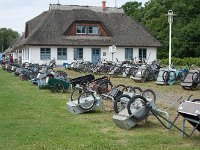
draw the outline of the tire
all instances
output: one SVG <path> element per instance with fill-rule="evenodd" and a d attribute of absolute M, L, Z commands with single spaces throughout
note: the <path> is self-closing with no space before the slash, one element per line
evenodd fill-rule
<path fill-rule="evenodd" d="M 113 85 L 112 84 L 109 80 L 103 80 L 99 82 L 98 87 L 98 91 L 97 89 L 98 93 L 99 94 L 105 94 L 109 93 L 112 89 Z"/>
<path fill-rule="evenodd" d="M 141 94 L 143 90 L 139 87 L 132 87 L 132 92 L 133 90 L 135 95 L 140 95 Z"/>
<path fill-rule="evenodd" d="M 168 82 L 169 78 L 169 72 L 168 71 L 164 71 L 162 77 L 164 82 Z"/>
<path fill-rule="evenodd" d="M 130 76 L 133 76 L 134 77 L 137 72 L 138 69 L 133 67 L 131 68 L 130 68 L 129 72 Z"/>
<path fill-rule="evenodd" d="M 55 93 L 64 93 L 65 89 L 64 91 L 64 86 L 60 83 L 59 82 L 54 84 L 54 89 Z"/>
<path fill-rule="evenodd" d="M 80 96 L 82 92 L 81 90 L 76 89 L 72 92 L 71 97 L 71 101 L 73 101 L 78 100 L 78 99 Z"/>
<path fill-rule="evenodd" d="M 146 77 L 148 81 L 152 81 L 155 80 L 154 72 L 149 66 L 146 70 L 147 74 L 147 77 Z"/>
<path fill-rule="evenodd" d="M 50 91 L 54 93 L 55 93 L 55 89 L 54 86 L 49 86 Z"/>
<path fill-rule="evenodd" d="M 21 74 L 19 75 L 19 79 L 23 81 L 28 80 L 26 76 L 25 78 L 25 75 Z"/>
<path fill-rule="evenodd" d="M 114 102 L 114 110 L 117 115 L 120 111 L 121 111 L 127 107 L 128 101 L 132 100 L 130 99 L 132 98 L 128 95 L 122 94 L 124 95 L 119 96 Z"/>
<path fill-rule="evenodd" d="M 134 93 L 136 92 L 132 89 L 134 88 L 130 86 L 125 86 L 122 90 L 122 92 L 133 93 L 134 91 Z"/>
<path fill-rule="evenodd" d="M 200 80 L 200 76 L 198 72 L 196 72 L 192 75 L 192 79 L 193 83 L 199 83 Z"/>
<path fill-rule="evenodd" d="M 89 91 L 84 91 L 86 92 L 82 92 L 79 97 L 78 100 L 78 106 L 83 110 L 90 110 L 95 104 L 95 97 L 93 93 Z M 87 105 L 84 104 L 86 103 L 82 103 L 83 101 L 86 102 L 87 100 Z M 93 98 L 91 99 L 93 100 L 89 100 L 89 97 Z"/>
<path fill-rule="evenodd" d="M 128 114 L 135 120 L 140 121 L 147 117 L 149 113 L 149 108 L 146 103 L 147 103 L 147 102 L 146 98 L 140 95 L 138 95 L 134 96 L 128 103 L 127 106 Z M 138 113 L 141 115 L 138 116 L 137 114 L 137 116 L 132 113 L 135 113 L 131 111 L 134 110 L 138 108 L 139 110 L 140 108 L 138 107 L 142 107 L 143 105 L 144 109 L 143 107 L 144 111 L 142 113 Z"/>
<path fill-rule="evenodd" d="M 148 98 L 152 100 L 153 100 L 154 104 L 156 101 L 156 95 L 154 91 L 150 89 L 147 89 L 143 91 L 141 95 L 147 99 Z"/>
<path fill-rule="evenodd" d="M 118 85 L 114 88 L 116 88 L 121 91 L 122 91 L 127 87 L 125 85 L 121 84 Z"/>
<path fill-rule="evenodd" d="M 147 69 L 143 69 L 142 68 L 141 73 L 142 78 L 147 78 L 148 74 L 148 73 Z"/>

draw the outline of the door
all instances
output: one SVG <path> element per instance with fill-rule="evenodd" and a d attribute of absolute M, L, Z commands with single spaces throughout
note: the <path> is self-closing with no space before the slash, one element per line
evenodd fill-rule
<path fill-rule="evenodd" d="M 92 48 L 92 63 L 95 64 L 100 60 L 101 53 L 100 48 Z"/>

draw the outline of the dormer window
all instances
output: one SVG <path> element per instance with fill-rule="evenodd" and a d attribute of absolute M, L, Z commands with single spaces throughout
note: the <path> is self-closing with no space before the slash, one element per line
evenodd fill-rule
<path fill-rule="evenodd" d="M 86 30 L 86 26 L 76 26 L 76 34 L 86 34 L 87 33 Z"/>
<path fill-rule="evenodd" d="M 85 26 L 77 25 L 76 28 L 76 34 L 83 34 L 94 35 L 98 35 L 99 33 L 99 27 L 97 26 L 93 26 L 89 25 Z"/>
<path fill-rule="evenodd" d="M 80 20 L 73 22 L 68 28 L 65 32 L 64 35 L 67 36 L 76 36 L 74 35 L 81 36 L 111 36 L 107 31 L 105 27 L 101 22 L 97 21 L 89 21 L 83 20 Z"/>
<path fill-rule="evenodd" d="M 88 34 L 98 34 L 99 32 L 99 27 L 95 26 L 89 26 L 88 29 Z"/>

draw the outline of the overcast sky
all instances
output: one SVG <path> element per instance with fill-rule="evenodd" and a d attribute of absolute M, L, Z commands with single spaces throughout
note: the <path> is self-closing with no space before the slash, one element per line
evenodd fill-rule
<path fill-rule="evenodd" d="M 24 32 L 25 24 L 25 22 L 35 17 L 44 11 L 48 10 L 49 6 L 49 4 L 54 4 L 58 3 L 58 0 L 0 0 L 0 28 L 10 28 L 20 33 Z M 97 6 L 101 6 L 101 4 L 102 0 L 59 0 L 59 3 L 63 5 L 72 5 Z M 132 1 L 130 0 L 116 0 L 117 2 L 117 6 L 120 7 L 127 2 Z M 115 5 L 115 0 L 107 0 L 107 6 L 110 7 L 114 7 Z M 142 2 L 143 4 L 149 0 L 132 0 L 135 1 Z"/>

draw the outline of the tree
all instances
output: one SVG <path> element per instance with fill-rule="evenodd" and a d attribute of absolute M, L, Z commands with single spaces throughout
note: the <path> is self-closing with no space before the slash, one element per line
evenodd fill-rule
<path fill-rule="evenodd" d="M 167 14 L 168 10 L 173 10 L 174 13 L 177 14 L 174 18 L 172 29 L 172 56 L 183 58 L 184 57 L 200 57 L 200 30 L 199 26 L 200 22 L 200 5 L 199 0 L 151 0 L 146 3 L 143 8 L 138 2 L 128 2 L 122 6 L 125 13 L 135 20 L 137 20 L 151 32 L 151 34 L 155 36 L 163 45 L 163 47 L 158 49 L 158 58 L 164 58 L 168 57 L 169 37 L 169 27 L 166 14 Z"/>
<path fill-rule="evenodd" d="M 132 19 L 137 20 L 140 22 L 143 17 L 143 10 L 144 8 L 142 7 L 142 3 L 140 3 L 135 1 L 133 2 L 128 2 L 123 5 L 122 6 L 123 9 L 126 14 L 132 18 Z"/>
<path fill-rule="evenodd" d="M 19 33 L 15 31 L 14 31 L 11 29 L 4 28 L 0 28 L 0 52 L 3 52 L 11 45 L 12 41 L 18 37 L 19 37 Z"/>

